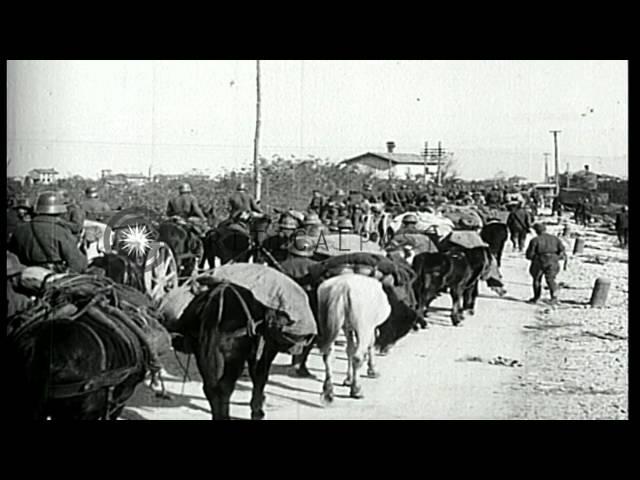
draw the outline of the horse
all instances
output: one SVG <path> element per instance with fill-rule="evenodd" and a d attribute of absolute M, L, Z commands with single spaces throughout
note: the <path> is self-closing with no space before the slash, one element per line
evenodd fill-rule
<path fill-rule="evenodd" d="M 73 316 L 63 315 L 50 319 L 27 322 L 14 328 L 7 337 L 11 385 L 16 388 L 10 399 L 13 404 L 9 410 L 19 418 L 38 420 L 50 418 L 54 420 L 116 420 L 138 384 L 144 380 L 149 365 L 143 352 L 142 343 L 132 331 L 122 326 L 118 326 L 105 316 L 104 311 L 89 303 Z M 146 316 L 148 331 L 162 335 L 162 354 L 169 351 L 169 337 L 166 331 L 154 317 Z M 141 295 L 135 301 L 138 307 L 150 306 L 149 300 Z"/>
<path fill-rule="evenodd" d="M 203 380 L 203 389 L 210 406 L 213 420 L 229 420 L 229 403 L 237 381 L 247 362 L 253 385 L 251 402 L 251 419 L 258 420 L 265 418 L 263 407 L 265 398 L 264 391 L 271 365 L 278 351 L 283 349 L 282 343 L 274 332 L 280 326 L 288 322 L 287 316 L 265 307 L 255 300 L 251 292 L 241 287 L 225 282 L 211 279 L 208 284 L 208 290 L 198 293 L 180 317 L 172 321 L 165 318 L 164 325 L 171 332 L 177 333 L 176 341 L 195 353 L 198 368 Z"/>
<path fill-rule="evenodd" d="M 384 355 L 402 338 L 418 325 L 422 326 L 424 319 L 412 308 L 398 291 L 398 287 L 393 287 L 389 285 L 383 285 L 383 289 L 389 302 L 391 309 L 391 313 L 383 323 L 377 327 L 376 332 L 375 347 L 380 354 Z M 407 287 L 412 291 L 411 284 Z"/>
<path fill-rule="evenodd" d="M 318 347 L 322 354 L 325 367 L 325 378 L 323 386 L 323 397 L 326 402 L 333 402 L 333 391 L 331 361 L 332 346 L 342 328 L 347 340 L 348 370 L 344 385 L 350 386 L 350 397 L 355 398 L 363 398 L 362 389 L 358 381 L 358 374 L 366 355 L 368 358 L 368 376 L 375 378 L 379 376 L 375 369 L 373 348 L 376 327 L 383 323 L 391 313 L 391 308 L 380 283 L 377 279 L 353 273 L 340 275 L 328 279 L 321 283 L 317 291 L 318 305 Z"/>
<path fill-rule="evenodd" d="M 481 238 L 488 244 L 491 252 L 496 259 L 499 268 L 501 265 L 501 259 L 505 244 L 508 237 L 508 230 L 506 224 L 497 221 L 485 223 L 480 233 Z"/>
<path fill-rule="evenodd" d="M 203 242 L 198 231 L 186 222 L 171 220 L 161 222 L 158 228 L 158 240 L 167 244 L 171 250 L 175 257 L 178 265 L 178 277 L 189 277 L 201 262 L 203 258 L 204 250 Z"/>
<path fill-rule="evenodd" d="M 90 263 L 88 267 L 88 273 L 97 268 L 104 272 L 104 275 L 120 285 L 125 285 L 133 288 L 142 293 L 146 292 L 143 273 L 140 265 L 130 257 L 124 254 L 112 253 L 106 253 L 101 256 L 94 258 Z"/>
<path fill-rule="evenodd" d="M 222 265 L 232 261 L 241 262 L 248 262 L 254 253 L 254 249 L 262 244 L 267 237 L 271 219 L 267 216 L 262 217 L 253 217 L 247 222 L 240 222 L 234 223 L 229 219 L 207 234 L 204 240 L 204 254 L 199 267 L 204 268 L 204 261 L 206 260 L 210 268 L 214 267 L 218 258 Z"/>

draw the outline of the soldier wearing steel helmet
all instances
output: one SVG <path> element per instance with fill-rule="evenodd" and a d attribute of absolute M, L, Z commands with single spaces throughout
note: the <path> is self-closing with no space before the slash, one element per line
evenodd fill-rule
<path fill-rule="evenodd" d="M 7 290 L 7 317 L 11 316 L 27 309 L 34 303 L 25 295 L 19 292 L 19 283 L 20 275 L 25 267 L 20 262 L 17 256 L 10 252 L 7 252 L 6 280 Z"/>
<path fill-rule="evenodd" d="M 284 215 L 280 220 L 278 225 L 279 229 L 278 233 L 267 238 L 264 242 L 262 246 L 270 252 L 276 261 L 281 262 L 288 256 L 287 250 L 288 246 L 298 227 L 297 221 L 292 217 L 288 215 Z"/>
<path fill-rule="evenodd" d="M 418 219 L 416 214 L 412 213 L 408 213 L 403 217 L 402 222 L 402 226 L 398 230 L 395 235 L 396 237 L 400 235 L 407 234 L 416 234 L 421 232 L 417 228 Z"/>
<path fill-rule="evenodd" d="M 248 193 L 246 185 L 244 183 L 240 183 L 237 187 L 235 192 L 229 197 L 230 218 L 233 219 L 239 218 L 243 213 L 254 212 L 263 216 L 264 213 L 261 208 L 250 194 Z"/>
<path fill-rule="evenodd" d="M 327 228 L 323 224 L 318 214 L 314 212 L 309 212 L 305 217 L 303 224 L 304 234 L 308 236 L 316 239 L 322 234 L 327 232 Z"/>
<path fill-rule="evenodd" d="M 310 306 L 315 315 L 317 311 L 317 299 L 313 287 L 313 279 L 311 273 L 311 268 L 319 262 L 312 259 L 318 241 L 312 237 L 304 236 L 296 236 L 290 243 L 287 249 L 288 255 L 280 264 L 283 272 L 299 284 L 307 293 Z M 314 344 L 309 344 L 300 355 L 293 355 L 292 365 L 296 374 L 302 377 L 311 377 L 313 376 L 306 366 L 306 359 Z"/>
<path fill-rule="evenodd" d="M 57 272 L 62 272 L 69 270 L 80 273 L 87 268 L 87 260 L 78 249 L 76 240 L 68 229 L 61 217 L 67 210 L 63 200 L 56 192 L 48 191 L 40 194 L 36 202 L 35 215 L 31 222 L 20 225 L 16 230 L 8 245 L 9 251 L 17 255 L 21 263 L 28 266 L 41 266 Z"/>
<path fill-rule="evenodd" d="M 17 227 L 22 224 L 30 221 L 33 215 L 33 209 L 31 204 L 27 198 L 18 198 L 13 201 L 7 209 L 6 217 L 7 233 L 7 241 L 11 238 Z"/>
<path fill-rule="evenodd" d="M 179 188 L 179 195 L 169 200 L 167 205 L 166 214 L 169 217 L 179 217 L 185 220 L 191 217 L 198 217 L 201 221 L 206 222 L 206 218 L 199 205 L 197 198 L 192 193 L 191 186 L 187 183 L 183 183 Z"/>
<path fill-rule="evenodd" d="M 84 221 L 86 216 L 84 211 L 74 200 L 66 189 L 62 189 L 58 191 L 58 193 L 62 199 L 63 203 L 66 205 L 67 211 L 62 217 L 72 234 L 78 239 L 79 239 L 84 227 Z"/>
<path fill-rule="evenodd" d="M 99 197 L 97 188 L 92 186 L 87 188 L 85 192 L 86 197 L 81 206 L 86 218 L 91 220 L 100 221 L 105 221 L 112 211 L 108 204 L 100 200 Z"/>

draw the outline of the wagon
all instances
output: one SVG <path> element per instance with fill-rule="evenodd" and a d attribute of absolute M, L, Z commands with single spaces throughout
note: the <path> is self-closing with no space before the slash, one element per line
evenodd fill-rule
<path fill-rule="evenodd" d="M 138 266 L 143 272 L 145 291 L 154 301 L 161 299 L 167 292 L 178 286 L 178 265 L 175 257 L 170 247 L 164 242 L 156 241 L 154 233 L 143 224 L 128 224 L 113 230 L 106 224 L 97 221 L 85 220 L 82 238 L 80 244 L 89 261 L 106 253 L 113 253 L 133 259 Z M 148 247 L 136 249 L 135 240 L 142 240 Z"/>

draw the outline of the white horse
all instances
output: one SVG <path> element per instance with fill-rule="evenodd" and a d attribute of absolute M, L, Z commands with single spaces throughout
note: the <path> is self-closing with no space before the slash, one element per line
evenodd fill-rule
<path fill-rule="evenodd" d="M 368 375 L 376 379 L 378 375 L 375 369 L 373 348 L 376 327 L 383 323 L 391 313 L 391 308 L 381 284 L 377 279 L 357 274 L 342 274 L 324 281 L 318 288 L 318 345 L 323 357 L 326 372 L 322 395 L 327 402 L 333 401 L 333 390 L 331 366 L 331 356 L 333 345 L 341 329 L 344 331 L 347 341 L 348 370 L 344 385 L 350 385 L 350 396 L 354 398 L 363 398 L 362 390 L 358 382 L 358 373 L 368 353 Z"/>

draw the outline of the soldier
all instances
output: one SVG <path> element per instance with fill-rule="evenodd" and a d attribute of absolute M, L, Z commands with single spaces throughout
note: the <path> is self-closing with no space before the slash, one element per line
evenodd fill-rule
<path fill-rule="evenodd" d="M 87 198 L 83 201 L 81 206 L 86 218 L 97 221 L 104 221 L 111 212 L 109 205 L 98 199 L 98 192 L 96 187 L 88 187 L 85 192 Z"/>
<path fill-rule="evenodd" d="M 622 247 L 628 247 L 629 225 L 628 210 L 626 206 L 623 206 L 620 211 L 616 216 L 615 225 L 618 239 Z"/>
<path fill-rule="evenodd" d="M 11 238 L 17 227 L 22 224 L 31 220 L 33 210 L 28 199 L 25 198 L 12 201 L 9 208 L 7 208 L 6 220 L 7 230 L 7 242 Z"/>
<path fill-rule="evenodd" d="M 526 258 L 532 262 L 529 271 L 533 279 L 533 288 L 534 296 L 527 302 L 532 303 L 537 303 L 541 295 L 541 284 L 543 275 L 550 290 L 551 303 L 557 303 L 558 301 L 556 296 L 557 286 L 554 279 L 560 270 L 559 260 L 566 255 L 565 246 L 559 238 L 546 233 L 546 227 L 542 224 L 535 224 L 533 228 L 538 235 L 530 241 L 526 254 Z"/>
<path fill-rule="evenodd" d="M 66 206 L 59 195 L 55 192 L 42 192 L 38 197 L 35 208 L 35 216 L 32 221 L 18 226 L 9 244 L 9 250 L 17 255 L 22 264 L 29 266 L 41 266 L 59 273 L 68 270 L 79 273 L 85 270 L 87 266 L 87 260 L 80 252 L 75 239 L 61 220 L 61 216 L 66 212 Z"/>
<path fill-rule="evenodd" d="M 64 204 L 66 205 L 67 211 L 62 218 L 66 223 L 72 234 L 79 240 L 84 227 L 85 213 L 82 209 L 69 194 L 66 189 L 58 190 L 58 193 L 61 197 Z"/>
<path fill-rule="evenodd" d="M 387 207 L 392 207 L 402 205 L 402 203 L 398 195 L 395 184 L 391 184 L 389 189 L 382 194 L 382 200 Z"/>
<path fill-rule="evenodd" d="M 514 249 L 517 248 L 519 252 L 523 250 L 527 235 L 531 227 L 531 217 L 528 211 L 522 208 L 522 203 L 518 202 L 515 208 L 509 215 L 506 223 L 511 235 L 511 239 Z"/>
<path fill-rule="evenodd" d="M 7 286 L 7 318 L 19 312 L 26 310 L 31 306 L 32 302 L 29 297 L 18 292 L 17 289 L 21 273 L 25 267 L 20 262 L 17 256 L 10 252 L 7 252 L 6 282 Z"/>
<path fill-rule="evenodd" d="M 206 218 L 199 205 L 197 198 L 192 193 L 191 187 L 187 182 L 179 186 L 179 196 L 170 199 L 167 205 L 166 214 L 169 217 L 177 216 L 186 220 L 191 217 L 198 217 L 201 221 L 206 222 Z"/>
<path fill-rule="evenodd" d="M 380 201 L 377 197 L 373 192 L 372 185 L 367 183 L 363 185 L 363 190 L 365 199 L 370 203 L 377 203 Z"/>
<path fill-rule="evenodd" d="M 328 199 L 329 204 L 330 203 L 332 202 L 336 204 L 340 204 L 345 203 L 346 199 L 345 198 L 345 194 L 344 190 L 340 189 L 337 189 L 333 195 Z"/>
<path fill-rule="evenodd" d="M 302 236 L 296 238 L 289 246 L 287 258 L 280 264 L 284 273 L 290 277 L 300 285 L 307 293 L 312 311 L 315 317 L 317 313 L 317 300 L 313 290 L 313 280 L 310 271 L 311 267 L 318 263 L 312 259 L 316 242 L 313 238 Z M 302 354 L 293 356 L 292 365 L 296 374 L 301 377 L 314 377 L 306 366 L 306 359 L 313 346 L 313 342 L 304 349 Z"/>
<path fill-rule="evenodd" d="M 351 220 L 347 218 L 343 218 L 339 220 L 338 219 L 337 226 L 338 232 L 341 234 L 352 234 L 354 233 L 354 229 L 353 224 Z"/>
<path fill-rule="evenodd" d="M 276 261 L 281 262 L 287 257 L 287 249 L 292 236 L 293 236 L 298 227 L 297 221 L 292 217 L 288 215 L 284 215 L 281 219 L 279 225 L 279 233 L 268 238 L 264 241 L 263 246 L 265 248 L 269 251 Z"/>
<path fill-rule="evenodd" d="M 317 213 L 312 212 L 305 215 L 304 226 L 304 234 L 312 238 L 317 239 L 321 234 L 325 232 L 325 228 Z"/>
<path fill-rule="evenodd" d="M 397 236 L 409 233 L 409 234 L 420 233 L 416 226 L 418 221 L 417 215 L 410 213 L 403 217 L 402 221 L 402 225 L 395 235 L 397 238 Z"/>
<path fill-rule="evenodd" d="M 552 213 L 554 216 L 557 212 L 557 214 L 559 220 L 562 216 L 562 204 L 561 204 L 559 195 L 555 195 L 553 199 L 552 204 Z"/>
<path fill-rule="evenodd" d="M 591 220 L 592 207 L 593 207 L 591 202 L 589 198 L 587 197 L 584 201 L 582 209 L 582 225 L 586 227 L 590 224 Z"/>
<path fill-rule="evenodd" d="M 252 196 L 247 192 L 247 188 L 244 183 L 240 183 L 237 187 L 235 192 L 229 197 L 230 218 L 234 219 L 239 218 L 240 215 L 244 213 L 254 212 L 263 215 L 264 213 Z"/>
<path fill-rule="evenodd" d="M 308 207 L 308 212 L 314 212 L 318 215 L 322 214 L 325 208 L 326 201 L 324 197 L 322 196 L 321 192 L 317 190 L 313 190 L 312 194 L 312 198 Z"/>

